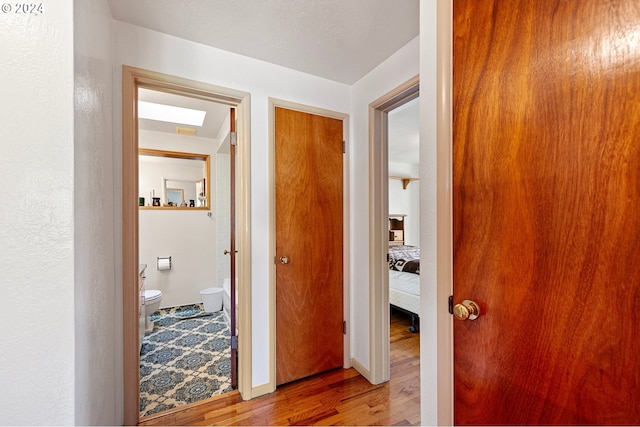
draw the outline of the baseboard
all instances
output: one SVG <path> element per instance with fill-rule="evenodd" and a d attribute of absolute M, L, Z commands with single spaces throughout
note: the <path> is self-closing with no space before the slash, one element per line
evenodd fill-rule
<path fill-rule="evenodd" d="M 266 383 L 255 387 L 252 387 L 252 392 L 251 399 L 264 395 L 272 393 L 276 390 L 275 389 L 270 383 Z"/>
<path fill-rule="evenodd" d="M 351 358 L 351 364 L 353 368 L 357 371 L 370 382 L 373 383 L 371 379 L 371 374 L 369 370 L 363 367 L 363 365 L 355 359 Z"/>

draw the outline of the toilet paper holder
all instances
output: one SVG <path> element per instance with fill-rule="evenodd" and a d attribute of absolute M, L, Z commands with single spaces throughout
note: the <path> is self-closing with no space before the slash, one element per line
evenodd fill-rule
<path fill-rule="evenodd" d="M 171 260 L 171 256 L 167 256 L 169 257 L 157 257 L 157 270 L 161 271 L 170 270 L 171 270 L 172 264 Z"/>

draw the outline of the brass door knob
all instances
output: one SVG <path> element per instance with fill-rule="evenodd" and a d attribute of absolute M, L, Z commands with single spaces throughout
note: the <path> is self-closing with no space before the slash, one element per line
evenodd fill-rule
<path fill-rule="evenodd" d="M 473 301 L 469 300 L 464 300 L 461 304 L 456 304 L 453 308 L 453 313 L 455 318 L 459 320 L 473 320 L 477 319 L 480 315 L 480 309 L 477 303 Z"/>
<path fill-rule="evenodd" d="M 289 262 L 289 258 L 286 256 L 281 256 L 279 259 L 281 264 L 288 264 Z"/>

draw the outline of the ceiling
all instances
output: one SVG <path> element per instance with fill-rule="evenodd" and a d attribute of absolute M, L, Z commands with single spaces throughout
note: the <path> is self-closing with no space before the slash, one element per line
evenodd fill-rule
<path fill-rule="evenodd" d="M 117 20 L 264 61 L 350 85 L 354 83 L 419 34 L 419 0 L 130 0 L 108 0 L 113 18 Z"/>
<path fill-rule="evenodd" d="M 389 149 L 388 158 L 389 162 L 417 165 L 419 164 L 419 99 L 417 98 L 404 104 L 389 112 L 388 117 L 388 137 Z"/>
<path fill-rule="evenodd" d="M 419 0 L 133 0 L 108 0 L 113 18 L 117 20 L 286 67 L 349 85 L 353 84 L 419 34 Z M 418 102 L 410 102 L 390 113 L 390 162 L 417 164 L 418 128 Z M 229 106 L 151 91 L 140 91 L 140 99 L 207 111 L 204 127 L 196 128 L 197 136 L 215 138 L 222 123 L 228 113 Z M 189 127 L 141 119 L 139 128 L 154 131 L 176 133 L 176 127 Z"/>

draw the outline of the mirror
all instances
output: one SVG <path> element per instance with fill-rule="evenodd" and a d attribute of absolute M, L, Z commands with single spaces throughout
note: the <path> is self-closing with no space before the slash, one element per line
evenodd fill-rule
<path fill-rule="evenodd" d="M 168 188 L 167 186 L 166 191 L 167 201 L 170 206 L 180 206 L 185 203 L 184 192 L 184 188 Z"/>
<path fill-rule="evenodd" d="M 198 154 L 139 148 L 139 209 L 209 209 L 210 201 L 207 176 L 209 176 L 210 166 L 210 156 L 206 154 Z"/>

